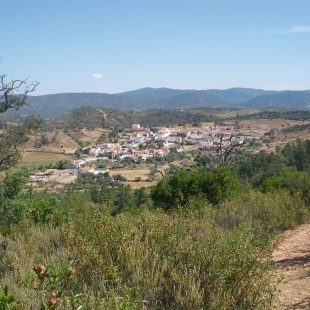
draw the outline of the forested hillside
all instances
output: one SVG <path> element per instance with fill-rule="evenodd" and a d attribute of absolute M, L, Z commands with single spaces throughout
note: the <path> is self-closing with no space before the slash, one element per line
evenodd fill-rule
<path fill-rule="evenodd" d="M 159 110 L 137 111 L 124 111 L 109 109 L 104 109 L 89 107 L 83 107 L 64 115 L 47 121 L 46 123 L 49 128 L 100 128 L 98 127 L 109 128 L 115 126 L 123 128 L 130 128 L 132 124 L 138 123 L 145 127 L 193 124 L 199 124 L 203 122 L 216 122 L 220 123 L 226 120 L 236 120 L 234 121 L 257 119 L 282 119 L 305 120 L 310 119 L 310 112 L 302 110 L 270 109 L 260 111 L 251 109 L 247 110 L 225 109 L 220 109 L 200 108 L 184 110 Z"/>
<path fill-rule="evenodd" d="M 205 109 L 183 110 L 185 111 L 175 110 L 161 110 L 139 111 L 128 111 L 130 112 L 108 109 L 103 109 L 88 107 L 83 107 L 63 116 L 47 121 L 48 126 L 51 128 L 95 128 L 102 127 L 109 128 L 114 126 L 130 128 L 132 124 L 138 123 L 146 127 L 172 125 L 178 124 L 197 123 L 211 121 L 218 119 L 221 119 L 221 115 L 225 115 L 223 110 Z"/>
<path fill-rule="evenodd" d="M 276 108 L 301 109 L 309 109 L 310 101 L 310 91 L 268 91 L 256 89 L 239 88 L 235 88 L 224 90 L 183 90 L 163 88 L 144 88 L 137 90 L 117 94 L 95 93 L 71 93 L 55 94 L 29 97 L 28 101 L 29 105 L 20 110 L 19 114 L 23 115 L 31 113 L 39 114 L 45 118 L 51 118 L 62 115 L 73 110 L 84 106 L 130 111 L 130 110 L 175 109 L 208 108 Z"/>

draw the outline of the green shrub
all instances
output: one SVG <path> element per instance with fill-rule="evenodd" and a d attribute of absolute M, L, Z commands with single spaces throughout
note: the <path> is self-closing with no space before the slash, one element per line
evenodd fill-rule
<path fill-rule="evenodd" d="M 29 175 L 27 170 L 23 168 L 20 168 L 16 169 L 11 169 L 6 172 L 3 182 L 3 196 L 7 198 L 14 198 L 25 188 L 28 181 Z"/>
<path fill-rule="evenodd" d="M 263 182 L 262 187 L 263 192 L 272 192 L 283 189 L 287 189 L 292 195 L 299 193 L 307 206 L 310 206 L 310 175 L 306 172 L 301 172 L 294 170 L 288 170 L 276 176 L 267 179 Z"/>
<path fill-rule="evenodd" d="M 230 230 L 236 227 L 248 227 L 253 233 L 257 234 L 258 239 L 263 236 L 268 236 L 272 237 L 274 233 L 286 229 L 292 228 L 299 224 L 303 223 L 308 219 L 309 213 L 305 207 L 301 198 L 300 195 L 291 196 L 288 192 L 284 191 L 269 193 L 252 192 L 247 193 L 243 193 L 233 200 L 226 202 L 218 209 L 217 217 L 217 221 L 221 228 Z"/>
<path fill-rule="evenodd" d="M 273 291 L 268 272 L 272 266 L 267 258 L 270 252 L 270 247 L 263 245 L 258 249 L 253 240 L 255 236 L 246 230 L 238 229 L 227 232 L 223 232 L 209 225 L 209 212 L 183 216 L 179 215 L 168 215 L 160 211 L 152 212 L 144 210 L 139 215 L 131 216 L 125 213 L 115 218 L 102 218 L 89 215 L 87 220 L 80 218 L 69 230 L 69 249 L 74 260 L 78 262 L 78 281 L 81 285 L 80 290 L 85 285 L 102 300 L 101 307 L 110 309 L 108 305 L 115 304 L 116 300 L 128 301 L 131 309 L 140 309 L 144 301 L 149 309 L 248 309 L 266 305 L 271 302 Z"/>
<path fill-rule="evenodd" d="M 182 170 L 177 172 L 166 180 L 162 180 L 151 190 L 151 197 L 156 206 L 160 207 L 166 210 L 172 209 L 178 206 L 186 206 L 192 197 L 202 196 L 213 205 L 218 205 L 225 200 L 234 197 L 240 189 L 240 182 L 236 176 L 228 169 L 224 167 L 220 167 L 215 172 L 197 171 L 190 171 Z"/>
<path fill-rule="evenodd" d="M 10 294 L 9 294 L 7 285 L 5 286 L 3 290 L 4 291 L 0 293 L 0 310 L 21 310 L 21 308 L 19 308 L 17 304 L 18 304 L 14 295 Z"/>

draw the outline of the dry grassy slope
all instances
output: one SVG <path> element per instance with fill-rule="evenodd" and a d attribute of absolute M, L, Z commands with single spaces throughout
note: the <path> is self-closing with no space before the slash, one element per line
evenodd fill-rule
<path fill-rule="evenodd" d="M 293 309 L 310 309 L 310 224 L 306 224 L 301 226 L 294 230 L 288 231 L 284 233 L 282 241 L 273 253 L 273 259 L 276 264 L 276 276 L 280 281 L 278 288 L 279 304 L 274 308 L 278 310 Z"/>
<path fill-rule="evenodd" d="M 41 148 L 34 148 L 34 141 L 41 136 L 32 136 L 27 143 L 24 148 L 26 150 L 32 150 L 34 149 L 38 151 L 62 152 L 63 152 L 63 149 L 68 150 L 76 150 L 78 147 L 78 145 L 72 138 L 62 131 L 58 130 L 60 131 L 52 131 L 45 134 L 47 137 L 49 141 L 48 145 L 40 147 Z"/>
<path fill-rule="evenodd" d="M 40 136 L 31 136 L 27 144 L 22 147 L 22 158 L 21 165 L 44 164 L 55 162 L 62 160 L 69 160 L 73 156 L 65 154 L 72 154 L 79 147 L 77 143 L 68 135 L 61 131 L 53 131 L 46 133 L 50 144 L 37 148 L 34 147 L 34 141 Z"/>
<path fill-rule="evenodd" d="M 264 131 L 268 131 L 274 128 L 281 129 L 296 125 L 305 123 L 305 121 L 294 120 L 280 119 L 255 119 L 251 120 L 244 120 L 239 122 L 239 124 L 243 129 L 249 128 L 253 130 Z"/>
<path fill-rule="evenodd" d="M 41 133 L 36 136 L 31 136 L 29 140 L 21 149 L 23 157 L 22 160 L 22 165 L 26 164 L 27 165 L 35 163 L 39 164 L 44 163 L 56 162 L 60 160 L 67 160 L 72 158 L 72 154 L 80 147 L 78 141 L 87 143 L 88 144 L 94 144 L 98 139 L 102 133 L 104 130 L 99 128 L 91 130 L 86 129 L 78 130 L 72 130 L 67 133 L 61 130 L 53 130 L 43 134 L 47 136 L 49 141 L 48 145 L 45 145 L 38 148 L 34 147 L 35 140 L 41 137 Z"/>

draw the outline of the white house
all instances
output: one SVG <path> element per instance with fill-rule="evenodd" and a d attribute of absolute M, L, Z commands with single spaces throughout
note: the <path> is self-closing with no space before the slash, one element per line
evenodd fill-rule
<path fill-rule="evenodd" d="M 72 169 L 77 169 L 79 168 L 83 166 L 81 165 L 85 165 L 85 160 L 81 159 L 77 159 L 79 160 L 71 160 L 69 163 L 69 168 Z"/>
<path fill-rule="evenodd" d="M 191 139 L 198 140 L 196 139 L 201 139 L 203 138 L 203 134 L 199 131 L 191 131 L 189 138 Z"/>
<path fill-rule="evenodd" d="M 133 124 L 132 127 L 133 130 L 140 129 L 141 128 L 140 124 Z"/>
<path fill-rule="evenodd" d="M 105 143 L 101 145 L 101 153 L 110 152 L 117 152 L 119 151 L 121 147 L 119 143 Z"/>
<path fill-rule="evenodd" d="M 101 150 L 101 149 L 102 148 L 93 146 L 89 149 L 88 154 L 91 155 L 96 155 L 96 156 L 100 154 Z"/>

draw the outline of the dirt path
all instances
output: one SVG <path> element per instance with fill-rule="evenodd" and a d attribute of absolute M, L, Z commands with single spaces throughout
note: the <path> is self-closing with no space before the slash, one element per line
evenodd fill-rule
<path fill-rule="evenodd" d="M 292 309 L 310 309 L 310 224 L 300 226 L 297 229 L 284 232 L 283 239 L 273 254 L 273 258 L 276 264 L 276 275 L 281 281 L 278 286 L 279 306 L 275 308 L 279 310 Z"/>

